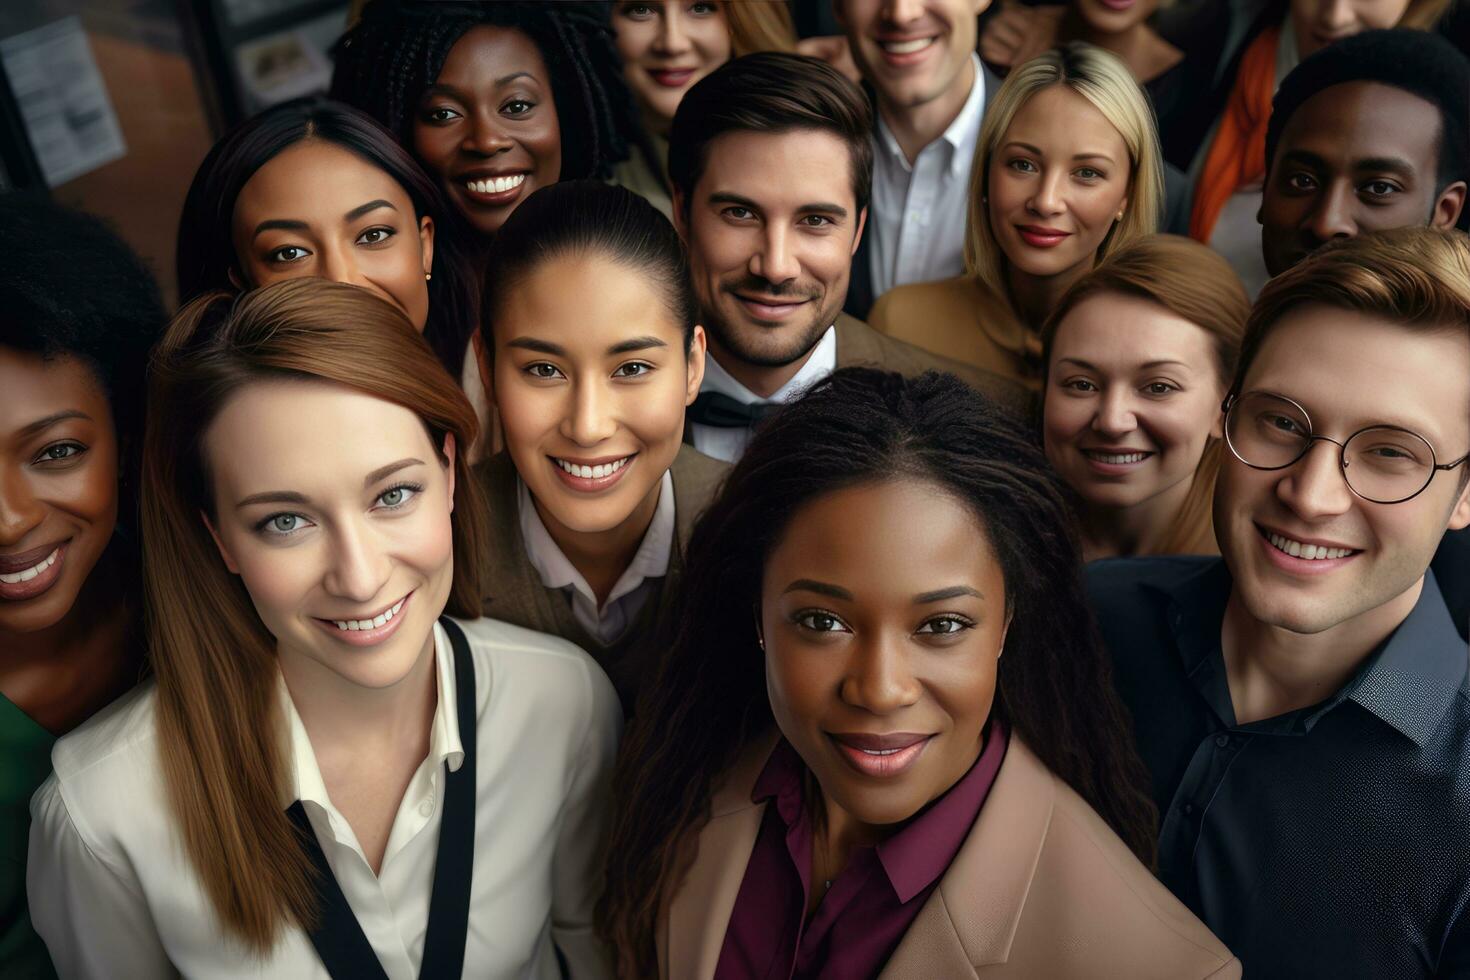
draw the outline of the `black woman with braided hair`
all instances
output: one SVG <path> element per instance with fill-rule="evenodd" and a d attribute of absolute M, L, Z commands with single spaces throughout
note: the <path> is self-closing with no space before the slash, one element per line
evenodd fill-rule
<path fill-rule="evenodd" d="M 917 980 L 982 973 L 985 977 L 1239 977 L 1239 967 L 1225 948 L 1151 874 L 1155 811 L 1083 592 L 1078 543 L 1064 488 L 1023 425 L 950 374 L 913 377 L 848 367 L 819 382 L 756 434 L 689 541 L 685 576 L 655 674 L 645 683 L 618 762 L 606 892 L 598 910 L 598 928 L 617 950 L 620 977 L 697 980 L 769 977 Z"/>
<path fill-rule="evenodd" d="M 562 179 L 609 176 L 613 165 L 628 155 L 623 134 L 630 131 L 634 114 L 605 14 L 598 5 L 575 2 L 432 2 L 428 0 L 372 0 L 359 20 L 338 42 L 331 95 L 368 112 L 392 131 L 440 183 L 467 227 L 460 229 L 468 251 L 482 253 L 511 212 L 535 190 Z"/>

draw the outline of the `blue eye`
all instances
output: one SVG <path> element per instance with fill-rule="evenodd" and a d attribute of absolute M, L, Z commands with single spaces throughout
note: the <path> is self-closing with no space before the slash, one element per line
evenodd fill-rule
<path fill-rule="evenodd" d="M 414 484 L 400 484 L 388 489 L 378 496 L 377 501 L 384 509 L 395 509 L 403 507 L 417 495 L 422 490 L 421 486 Z"/>

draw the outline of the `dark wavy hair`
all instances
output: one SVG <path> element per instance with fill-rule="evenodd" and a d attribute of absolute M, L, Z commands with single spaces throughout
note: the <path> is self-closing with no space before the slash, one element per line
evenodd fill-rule
<path fill-rule="evenodd" d="M 289 148 L 308 139 L 321 139 L 349 151 L 390 176 L 410 196 L 417 218 L 430 217 L 436 227 L 425 339 L 453 378 L 461 375 L 467 345 L 477 323 L 477 302 L 474 272 L 452 229 L 459 216 L 446 202 L 439 187 L 385 129 L 366 114 L 347 105 L 319 97 L 306 97 L 275 106 L 242 123 L 216 143 L 200 166 L 188 191 L 180 223 L 176 259 L 181 305 L 201 295 L 218 290 L 237 292 L 228 275 L 239 266 L 231 231 L 235 205 L 242 188 L 261 167 Z"/>
<path fill-rule="evenodd" d="M 852 485 L 910 478 L 936 484 L 974 508 L 1002 568 L 1011 621 L 993 709 L 1054 773 L 1079 793 L 1144 862 L 1152 866 L 1156 819 L 1145 769 L 1132 747 L 1130 718 L 1113 689 L 1110 666 L 1090 613 L 1080 572 L 1080 550 L 1064 487 L 1020 421 L 952 376 L 929 373 L 915 379 L 864 367 L 838 370 L 759 430 L 690 540 L 683 583 L 661 645 L 667 649 L 626 733 L 615 778 L 614 818 L 605 895 L 598 907 L 597 928 L 617 949 L 621 976 L 653 976 L 655 918 L 677 881 L 683 847 L 708 819 L 711 793 L 742 751 L 774 724 L 752 609 L 758 600 L 764 567 L 794 513 L 814 499 Z"/>
<path fill-rule="evenodd" d="M 682 243 L 670 221 L 644 198 L 624 188 L 593 180 L 559 182 L 534 191 L 507 219 L 494 240 L 487 268 L 494 270 L 483 286 L 482 324 L 485 350 L 494 351 L 489 333 L 502 301 L 537 267 L 551 259 L 570 254 L 594 253 L 606 256 L 650 281 L 659 291 L 671 316 L 683 329 L 687 354 L 697 319 L 698 307 L 689 277 L 687 257 Z"/>
<path fill-rule="evenodd" d="M 411 145 L 412 118 L 423 92 L 435 82 L 452 47 L 472 27 L 487 25 L 517 30 L 528 36 L 545 60 L 560 126 L 562 146 L 562 179 L 609 176 L 613 164 L 627 157 L 626 133 L 631 132 L 637 115 L 621 75 L 621 65 L 605 15 L 593 2 L 524 2 L 517 0 L 477 3 L 424 0 L 374 0 L 365 6 L 360 20 L 337 43 L 332 52 L 336 62 L 330 94 L 371 114 L 407 145 Z"/>
<path fill-rule="evenodd" d="M 118 539 L 125 539 L 133 551 L 127 561 L 136 564 L 138 477 L 144 426 L 145 378 L 150 350 L 162 335 L 169 319 L 154 277 L 142 260 L 97 218 L 56 204 L 43 195 L 16 192 L 0 194 L 0 239 L 10 244 L 0 268 L 0 345 L 48 358 L 74 357 L 88 365 L 109 399 L 118 447 L 119 480 Z"/>

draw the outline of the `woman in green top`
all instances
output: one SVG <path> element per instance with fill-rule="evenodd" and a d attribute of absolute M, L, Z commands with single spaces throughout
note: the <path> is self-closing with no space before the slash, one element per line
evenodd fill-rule
<path fill-rule="evenodd" d="M 0 270 L 0 605 L 0 840 L 0 976 L 13 980 L 55 976 L 46 949 L 31 928 L 26 906 L 25 867 L 31 795 L 51 771 L 52 742 L 133 685 L 143 669 L 133 491 L 135 452 L 140 442 L 143 378 L 149 349 L 167 320 L 157 288 L 147 270 L 128 248 L 96 220 L 24 194 L 0 195 L 0 239 L 10 244 Z"/>

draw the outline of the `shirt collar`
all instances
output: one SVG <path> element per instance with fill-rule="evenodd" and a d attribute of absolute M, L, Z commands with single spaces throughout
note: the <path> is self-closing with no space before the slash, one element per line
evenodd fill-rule
<path fill-rule="evenodd" d="M 277 673 L 282 712 L 281 730 L 290 771 L 281 784 L 280 805 L 286 810 L 296 800 L 316 806 L 330 815 L 335 814 L 310 739 L 282 676 Z M 433 626 L 437 702 L 431 724 L 429 749 L 425 764 L 436 768 L 447 761 L 451 771 L 458 770 L 463 761 L 464 751 L 460 736 L 453 648 L 440 623 Z"/>
<path fill-rule="evenodd" d="M 715 391 L 726 395 L 743 404 L 770 403 L 784 404 L 794 400 L 810 386 L 835 371 L 837 364 L 837 344 L 835 324 L 826 330 L 803 365 L 791 379 L 768 398 L 756 395 L 727 372 L 713 356 L 707 357 L 704 377 L 701 386 L 701 391 Z"/>
<path fill-rule="evenodd" d="M 1463 685 L 1467 672 L 1466 652 L 1432 571 L 1427 569 L 1418 601 L 1407 617 L 1343 687 L 1320 705 L 1286 715 L 1269 729 L 1297 727 L 1309 731 L 1317 720 L 1346 700 L 1351 700 L 1423 748 Z M 1170 585 L 1156 587 L 1170 598 L 1170 622 L 1185 672 L 1225 725 L 1235 727 L 1220 641 L 1220 631 L 1233 580 L 1221 559 Z"/>
<path fill-rule="evenodd" d="M 969 95 L 955 118 L 933 145 L 942 142 L 950 152 L 948 169 L 951 176 L 963 176 L 972 166 L 985 106 L 985 70 L 978 54 L 972 54 L 974 77 Z M 875 129 L 877 143 L 891 161 L 909 172 L 912 168 L 893 134 L 879 112 Z"/>
<path fill-rule="evenodd" d="M 596 608 L 595 595 L 583 576 L 565 556 L 544 525 L 526 484 L 517 477 L 517 488 L 520 529 L 529 559 L 543 585 L 552 589 L 574 589 Z M 646 579 L 663 577 L 667 574 L 675 533 L 675 507 L 671 473 L 667 469 L 662 476 L 656 508 L 650 524 L 634 557 L 609 594 L 606 606 L 637 589 Z"/>
<path fill-rule="evenodd" d="M 982 807 L 1003 762 L 1008 743 L 1008 730 L 998 718 L 992 718 L 985 729 L 984 746 L 978 758 L 964 776 L 941 796 L 918 813 L 902 829 L 876 846 L 877 857 L 900 903 L 907 903 L 943 876 L 963 844 Z M 803 788 L 816 782 L 806 778 L 808 771 L 799 755 L 784 738 L 778 742 L 752 789 L 752 802 L 774 799 L 778 814 L 788 827 L 803 815 Z"/>

